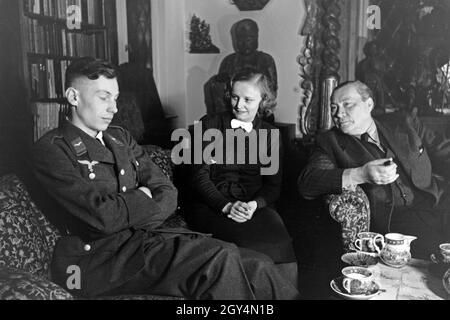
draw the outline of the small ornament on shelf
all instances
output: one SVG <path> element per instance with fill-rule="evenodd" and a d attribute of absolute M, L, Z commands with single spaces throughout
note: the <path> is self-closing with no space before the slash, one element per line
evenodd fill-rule
<path fill-rule="evenodd" d="M 190 53 L 220 53 L 219 48 L 215 46 L 212 42 L 210 34 L 210 25 L 203 21 L 194 14 L 190 23 L 190 31 L 189 35 L 190 43 Z"/>

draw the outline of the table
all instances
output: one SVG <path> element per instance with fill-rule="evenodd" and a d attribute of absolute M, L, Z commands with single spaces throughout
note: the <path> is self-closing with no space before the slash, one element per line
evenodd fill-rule
<path fill-rule="evenodd" d="M 369 268 L 374 272 L 374 279 L 379 284 L 380 288 L 386 290 L 370 300 L 443 300 L 450 299 L 442 284 L 442 279 L 430 274 L 428 269 L 431 262 L 426 260 L 412 259 L 407 265 L 399 269 L 388 266 L 381 262 Z"/>

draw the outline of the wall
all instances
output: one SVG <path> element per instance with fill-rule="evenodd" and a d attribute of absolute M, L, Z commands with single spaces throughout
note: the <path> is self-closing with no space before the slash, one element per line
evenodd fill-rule
<path fill-rule="evenodd" d="M 280 122 L 298 123 L 298 109 L 301 97 L 299 66 L 296 61 L 303 47 L 304 37 L 299 35 L 306 15 L 303 0 L 271 0 L 262 11 L 241 11 L 227 0 L 152 0 L 153 42 L 155 79 L 166 112 L 178 114 L 174 127 L 185 127 L 197 120 L 207 112 L 204 104 L 203 85 L 208 79 L 218 71 L 219 64 L 225 56 L 233 52 L 230 31 L 231 27 L 235 22 L 244 18 L 251 18 L 257 22 L 260 30 L 259 43 L 259 49 L 272 55 L 276 62 L 278 74 L 279 91 L 278 108 L 276 112 L 276 120 Z M 187 50 L 188 44 L 188 26 L 193 13 L 210 24 L 212 41 L 221 50 L 220 54 L 189 54 Z"/>

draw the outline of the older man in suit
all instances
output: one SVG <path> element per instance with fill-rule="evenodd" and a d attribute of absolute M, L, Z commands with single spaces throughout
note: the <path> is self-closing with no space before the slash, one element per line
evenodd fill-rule
<path fill-rule="evenodd" d="M 376 121 L 371 115 L 374 105 L 372 92 L 364 83 L 356 81 L 342 84 L 334 90 L 331 99 L 331 112 L 336 126 L 331 130 L 318 136 L 316 148 L 308 164 L 298 179 L 299 192 L 306 198 L 314 198 L 321 195 L 338 194 L 345 190 L 354 190 L 359 184 L 369 197 L 371 209 L 371 230 L 382 233 L 397 232 L 418 236 L 418 240 L 413 243 L 413 255 L 427 257 L 431 251 L 435 250 L 438 243 L 450 240 L 450 201 L 445 180 L 450 177 L 450 140 L 426 128 L 418 119 L 405 116 L 394 116 L 388 121 Z"/>

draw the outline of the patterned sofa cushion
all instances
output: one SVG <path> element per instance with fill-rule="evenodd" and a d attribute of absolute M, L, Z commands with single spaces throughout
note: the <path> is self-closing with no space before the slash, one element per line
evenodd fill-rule
<path fill-rule="evenodd" d="M 355 249 L 353 244 L 357 237 L 358 233 L 362 232 L 369 231 L 370 227 L 370 204 L 367 196 L 362 189 L 358 186 L 355 191 L 345 191 L 337 195 L 330 195 L 327 199 L 329 203 L 329 211 L 332 218 L 341 224 L 343 248 L 346 253 L 347 252 Z"/>
<path fill-rule="evenodd" d="M 158 146 L 154 145 L 140 145 L 147 153 L 156 165 L 158 165 L 167 177 L 173 182 L 173 163 L 171 159 L 171 149 L 164 149 Z"/>
<path fill-rule="evenodd" d="M 5 175 L 0 178 L 0 267 L 10 267 L 24 270 L 36 275 L 48 277 L 49 271 L 49 266 L 51 259 L 54 246 L 59 236 L 42 213 L 31 200 L 29 195 L 22 182 L 14 175 Z"/>
<path fill-rule="evenodd" d="M 72 295 L 54 283 L 44 278 L 33 275 L 25 271 L 11 268 L 0 268 L 0 300 L 69 300 L 73 299 Z"/>

